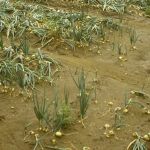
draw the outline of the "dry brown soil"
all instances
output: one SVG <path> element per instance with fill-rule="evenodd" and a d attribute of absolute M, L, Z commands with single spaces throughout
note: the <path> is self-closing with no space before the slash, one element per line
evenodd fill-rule
<path fill-rule="evenodd" d="M 77 55 L 73 56 L 70 51 L 67 53 L 62 53 L 63 50 L 57 51 L 51 47 L 46 47 L 45 50 L 51 56 L 60 61 L 63 65 L 63 70 L 60 74 L 60 78 L 55 82 L 62 93 L 65 84 L 69 87 L 70 99 L 70 103 L 73 110 L 76 113 L 79 109 L 76 96 L 77 94 L 77 89 L 71 77 L 70 72 L 78 74 L 80 69 L 83 67 L 88 74 L 87 83 L 91 87 L 91 83 L 95 77 L 95 73 L 97 72 L 97 78 L 98 82 L 96 83 L 97 91 L 96 101 L 92 95 L 89 107 L 87 113 L 87 118 L 84 120 L 85 128 L 78 122 L 77 116 L 74 124 L 62 131 L 65 135 L 63 137 L 59 138 L 54 137 L 52 133 L 48 134 L 44 140 L 45 143 L 52 145 L 51 140 L 55 138 L 57 147 L 67 147 L 76 150 L 81 150 L 85 147 L 88 147 L 92 150 L 125 150 L 130 142 L 134 139 L 131 133 L 137 132 L 142 136 L 150 131 L 150 115 L 143 114 L 141 109 L 135 106 L 131 106 L 128 113 L 122 116 L 124 125 L 120 130 L 114 130 L 115 135 L 109 138 L 104 135 L 105 130 L 103 125 L 108 124 L 113 125 L 114 121 L 114 109 L 117 107 L 122 107 L 124 103 L 125 94 L 130 92 L 132 90 L 140 90 L 145 83 L 144 92 L 150 95 L 150 19 L 138 16 L 139 15 L 124 15 L 124 23 L 129 26 L 134 26 L 140 38 L 136 44 L 137 49 L 132 51 L 128 50 L 127 61 L 122 61 L 118 60 L 118 55 L 112 55 L 112 51 L 109 49 L 101 49 L 101 54 L 89 52 L 85 53 L 81 52 L 82 49 L 76 51 Z M 29 142 L 26 144 L 23 140 L 25 135 L 24 131 L 25 127 L 28 123 L 32 123 L 29 130 L 33 130 L 38 127 L 38 122 L 34 114 L 32 100 L 24 101 L 23 96 L 11 96 L 0 93 L 0 150 L 33 150 L 35 142 L 34 137 L 29 138 Z M 141 102 L 150 108 L 150 98 L 143 98 L 135 97 L 136 100 Z M 46 86 L 46 91 L 50 99 L 53 95 L 54 87 Z M 67 9 L 67 6 L 61 5 L 57 2 L 48 4 L 52 7 L 66 9 Z M 123 37 L 123 42 L 128 44 L 129 37 L 125 34 Z M 43 92 L 43 86 L 41 85 L 36 86 Z M 150 142 L 146 142 L 148 149 L 150 149 Z M 91 10 L 91 14 L 95 14 L 96 10 Z M 113 102 L 112 106 L 107 105 L 109 102 Z M 99 12 L 97 15 L 99 17 L 103 15 Z M 36 39 L 32 39 L 33 42 Z M 16 89 L 16 95 L 18 92 Z"/>

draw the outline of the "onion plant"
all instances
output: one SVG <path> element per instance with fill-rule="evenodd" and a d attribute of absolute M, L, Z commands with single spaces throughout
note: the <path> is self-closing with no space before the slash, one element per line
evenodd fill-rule
<path fill-rule="evenodd" d="M 10 46 L 8 47 L 4 47 L 3 49 L 5 58 L 8 59 L 12 59 L 14 55 L 14 53 L 15 53 L 13 48 Z"/>
<path fill-rule="evenodd" d="M 43 54 L 39 48 L 36 56 L 38 60 L 38 69 L 39 75 L 42 79 L 43 77 L 47 79 L 46 80 L 52 84 L 53 80 L 53 75 L 56 73 L 54 72 L 53 74 L 52 70 L 52 64 L 58 65 L 58 62 L 51 58 Z"/>
<path fill-rule="evenodd" d="M 66 127 L 67 126 L 72 123 L 72 119 L 73 120 L 71 116 L 71 110 L 69 104 L 69 93 L 67 89 L 65 87 L 64 90 L 64 97 L 62 101 L 60 99 L 58 96 L 58 93 L 55 94 L 54 98 L 53 102 L 54 100 L 54 105 L 53 120 L 53 130 L 56 131 Z"/>
<path fill-rule="evenodd" d="M 4 46 L 2 34 L 0 31 L 0 49 L 3 50 L 4 48 Z"/>
<path fill-rule="evenodd" d="M 127 150 L 131 149 L 134 150 L 148 150 L 143 139 L 142 139 L 138 134 L 136 139 L 135 139 L 128 145 Z"/>
<path fill-rule="evenodd" d="M 135 46 L 136 41 L 137 43 L 138 37 L 136 30 L 134 28 L 130 28 L 129 31 L 130 42 L 132 46 Z"/>
<path fill-rule="evenodd" d="M 116 12 L 119 13 L 124 13 L 126 4 L 127 3 L 123 0 L 124 1 L 117 0 L 113 1 L 115 0 L 101 0 L 100 4 L 101 3 L 102 4 L 102 8 L 104 12 L 106 10 L 107 11 L 111 10 Z"/>
<path fill-rule="evenodd" d="M 123 116 L 121 111 L 120 110 L 116 110 L 115 112 L 114 121 L 114 125 L 113 123 L 114 128 L 119 128 L 123 126 L 124 126 L 123 121 Z"/>
<path fill-rule="evenodd" d="M 102 37 L 104 40 L 105 32 L 105 21 L 108 19 L 100 20 L 94 17 L 88 16 L 85 14 L 83 10 L 80 12 L 67 12 L 59 10 L 51 9 L 47 7 L 40 5 L 36 4 L 33 6 L 34 5 L 29 5 L 20 1 L 12 4 L 8 3 L 5 3 L 7 9 L 12 9 L 11 14 L 10 16 L 7 11 L 0 11 L 0 31 L 6 31 L 7 38 L 11 37 L 15 39 L 22 37 L 27 33 L 33 34 L 39 37 L 38 43 L 39 42 L 41 42 L 42 47 L 49 44 L 51 41 L 51 39 L 55 40 L 59 40 L 66 43 L 74 49 L 75 49 L 76 45 L 88 45 L 93 42 L 93 37 Z M 25 39 L 21 42 L 26 43 Z"/>
<path fill-rule="evenodd" d="M 13 67 L 13 65 L 12 61 L 8 60 L 4 61 L 1 61 L 0 64 L 0 79 L 3 84 L 4 81 L 4 84 L 7 82 L 11 83 L 13 81 L 15 74 Z"/>
<path fill-rule="evenodd" d="M 79 76 L 77 80 L 72 76 L 73 79 L 79 91 L 79 98 L 80 110 L 80 114 L 81 120 L 83 120 L 86 114 L 89 104 L 89 99 L 90 97 L 88 92 L 87 94 L 86 87 L 86 81 L 84 69 L 82 67 L 82 69 Z"/>
<path fill-rule="evenodd" d="M 20 48 L 22 49 L 24 54 L 27 55 L 29 54 L 29 42 L 25 34 L 23 38 L 20 42 Z"/>
<path fill-rule="evenodd" d="M 47 55 L 43 54 L 39 49 L 38 52 L 33 55 L 35 56 L 31 61 L 31 58 L 29 54 L 29 48 L 26 42 L 20 44 L 22 45 L 17 47 L 12 40 L 12 46 L 2 48 L 2 57 L 0 61 L 0 80 L 6 83 L 8 82 L 11 83 L 14 81 L 16 81 L 19 85 L 21 88 L 25 89 L 30 88 L 34 89 L 35 88 L 35 84 L 37 80 L 37 79 L 42 77 L 44 80 L 48 80 L 51 83 L 53 80 L 54 76 L 57 71 L 59 71 L 59 63 L 55 60 Z M 36 66 L 33 67 L 33 66 L 29 64 L 31 63 L 34 62 Z M 56 65 L 55 66 L 55 67 L 52 66 Z M 55 71 L 52 70 L 56 69 L 55 70 Z M 11 47 L 13 46 L 14 48 Z M 24 50 L 24 54 L 23 52 Z M 27 56 L 27 60 L 26 58 Z"/>
<path fill-rule="evenodd" d="M 44 93 L 41 99 L 39 100 L 37 93 L 38 92 L 34 90 L 33 93 L 33 100 L 34 108 L 34 112 L 39 122 L 40 127 L 44 121 L 47 125 L 50 125 L 50 113 L 49 109 L 50 105 L 47 101 L 45 90 Z"/>
<path fill-rule="evenodd" d="M 140 108 L 145 108 L 144 104 L 141 103 L 132 99 L 133 98 L 127 99 L 129 98 L 125 98 L 125 107 L 127 108 L 131 105 L 136 105 Z"/>
<path fill-rule="evenodd" d="M 146 1 L 148 0 L 84 0 L 82 1 L 88 4 L 88 5 L 92 4 L 91 5 L 97 6 L 97 7 L 102 9 L 103 11 L 107 11 L 107 12 L 111 11 L 115 12 L 119 14 L 122 14 L 126 12 L 126 8 L 130 5 L 132 4 L 140 6 L 143 8 L 145 8 L 146 7 L 148 2 Z"/>

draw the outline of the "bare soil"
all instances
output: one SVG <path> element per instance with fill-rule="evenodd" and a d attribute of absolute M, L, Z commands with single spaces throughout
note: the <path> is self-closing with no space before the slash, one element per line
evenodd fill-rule
<path fill-rule="evenodd" d="M 134 132 L 138 132 L 142 136 L 150 132 L 150 115 L 143 114 L 142 110 L 134 105 L 129 108 L 129 112 L 123 116 L 123 120 L 124 126 L 117 130 L 114 129 L 115 135 L 107 138 L 104 134 L 105 130 L 104 125 L 107 124 L 114 125 L 114 109 L 117 107 L 122 107 L 124 104 L 125 93 L 130 93 L 131 90 L 140 90 L 144 85 L 144 92 L 150 95 L 150 19 L 139 16 L 135 14 L 131 15 L 126 14 L 124 17 L 124 24 L 130 26 L 134 26 L 140 38 L 136 44 L 137 50 L 129 50 L 126 57 L 127 61 L 122 61 L 118 59 L 118 55 L 112 55 L 112 51 L 102 46 L 101 53 L 99 54 L 94 51 L 84 53 L 81 49 L 76 51 L 76 55 L 72 55 L 72 50 L 65 52 L 60 48 L 55 50 L 52 46 L 49 46 L 44 49 L 50 56 L 60 61 L 63 65 L 63 70 L 60 74 L 59 80 L 55 81 L 62 94 L 64 86 L 65 84 L 69 89 L 71 106 L 74 112 L 78 112 L 79 108 L 76 96 L 78 92 L 70 74 L 70 70 L 74 74 L 78 74 L 80 69 L 83 67 L 88 74 L 87 83 L 89 87 L 92 86 L 93 79 L 96 78 L 97 95 L 96 100 L 92 94 L 86 118 L 84 122 L 86 128 L 83 128 L 82 124 L 78 122 L 79 118 L 75 117 L 75 122 L 69 127 L 63 130 L 64 136 L 60 138 L 56 138 L 51 132 L 46 137 L 44 142 L 52 145 L 51 140 L 55 138 L 57 147 L 67 147 L 73 150 L 81 150 L 85 147 L 88 147 L 92 150 L 125 150 L 130 142 L 134 139 L 132 135 Z M 34 114 L 32 99 L 24 100 L 24 96 L 18 95 L 18 90 L 16 87 L 16 95 L 10 96 L 7 94 L 0 94 L 0 150 L 32 150 L 34 147 L 35 141 L 34 137 L 29 138 L 29 142 L 25 143 L 24 141 L 25 133 L 25 126 L 30 123 L 32 123 L 28 130 L 35 130 L 38 126 L 38 122 Z M 147 106 L 150 110 L 150 98 L 135 97 L 136 100 L 141 102 Z M 48 97 L 51 99 L 53 96 L 54 87 L 45 85 Z M 67 7 L 57 2 L 49 3 L 49 6 L 57 8 L 67 9 Z M 128 43 L 129 37 L 125 34 L 123 38 L 124 43 Z M 36 86 L 42 91 L 44 85 L 41 84 Z M 91 10 L 90 14 L 96 14 L 96 10 Z M 150 149 L 150 142 L 146 142 L 148 149 Z M 104 16 L 99 11 L 97 17 Z M 31 38 L 31 42 L 36 41 L 36 38 Z M 109 101 L 113 103 L 113 106 L 108 105 Z M 95 77 L 96 71 L 97 73 L 97 77 Z M 37 46 L 31 48 L 33 49 Z"/>

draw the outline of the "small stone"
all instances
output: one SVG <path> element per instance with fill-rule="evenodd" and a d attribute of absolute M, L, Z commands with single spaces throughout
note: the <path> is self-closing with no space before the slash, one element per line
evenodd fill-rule
<path fill-rule="evenodd" d="M 83 147 L 83 150 L 91 150 L 90 147 Z"/>
<path fill-rule="evenodd" d="M 109 132 L 109 136 L 110 134 L 111 136 L 115 134 L 113 130 L 110 130 Z"/>
<path fill-rule="evenodd" d="M 56 139 L 52 139 L 51 141 L 54 146 L 56 143 Z"/>
<path fill-rule="evenodd" d="M 113 104 L 113 102 L 108 102 L 108 105 L 112 106 Z"/>

